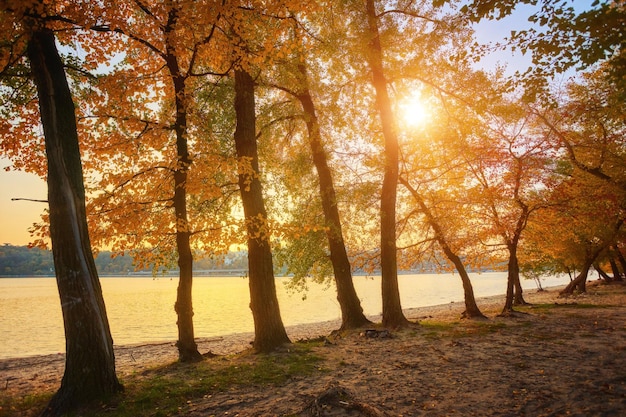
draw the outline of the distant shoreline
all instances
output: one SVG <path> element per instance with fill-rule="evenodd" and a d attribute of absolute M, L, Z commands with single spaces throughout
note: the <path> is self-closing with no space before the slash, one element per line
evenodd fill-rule
<path fill-rule="evenodd" d="M 150 271 L 142 271 L 123 273 L 114 273 L 98 274 L 99 278 L 159 278 L 161 277 L 174 278 L 179 276 L 179 270 L 154 274 Z M 193 270 L 193 277 L 248 277 L 248 270 L 236 269 L 217 269 L 215 270 Z M 398 275 L 441 275 L 456 274 L 455 270 L 443 272 L 420 270 L 403 270 L 398 272 Z M 56 278 L 55 274 L 20 274 L 14 275 L 4 274 L 0 274 L 0 279 L 9 278 Z M 370 273 L 362 272 L 355 272 L 351 274 L 355 277 L 372 276 L 380 276 L 380 271 L 374 271 Z M 499 270 L 482 270 L 478 271 L 470 270 L 469 273 L 475 274 L 479 274 L 497 272 L 504 272 Z M 292 277 L 292 275 L 277 274 L 274 278 L 287 278 Z"/>

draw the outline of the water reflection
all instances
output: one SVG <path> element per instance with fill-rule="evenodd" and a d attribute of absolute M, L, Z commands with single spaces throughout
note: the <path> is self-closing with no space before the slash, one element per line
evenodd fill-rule
<path fill-rule="evenodd" d="M 55 279 L 51 278 L 0 279 L 0 332 L 3 336 L 0 348 L 0 358 L 25 356 L 63 352 L 65 348 L 62 319 Z M 174 310 L 177 279 L 166 278 L 135 278 L 102 278 L 101 282 L 114 343 L 118 345 L 157 341 L 177 340 L 176 316 Z M 195 335 L 200 338 L 243 332 L 253 332 L 254 328 L 249 305 L 248 280 L 243 278 L 202 277 L 194 279 L 193 292 Z M 322 285 L 310 284 L 306 299 L 302 300 L 302 294 L 287 292 L 285 285 L 287 278 L 277 278 L 277 287 L 281 313 L 285 326 L 339 319 L 340 311 L 333 285 L 327 289 Z M 460 279 L 454 274 L 400 275 L 399 284 L 403 309 L 463 300 L 463 294 Z M 353 279 L 365 313 L 369 316 L 380 315 L 382 308 L 380 297 L 380 279 L 358 276 Z M 506 273 L 486 273 L 472 276 L 476 297 L 503 294 L 505 289 Z M 554 277 L 543 282 L 545 286 L 565 284 L 565 279 Z M 533 281 L 523 281 L 524 288 L 535 288 Z"/>

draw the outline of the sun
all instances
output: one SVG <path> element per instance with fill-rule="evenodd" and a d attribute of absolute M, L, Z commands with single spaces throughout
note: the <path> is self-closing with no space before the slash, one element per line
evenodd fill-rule
<path fill-rule="evenodd" d="M 417 93 L 405 98 L 399 105 L 401 120 L 407 127 L 412 128 L 424 127 L 429 121 L 431 116 L 428 105 L 420 94 Z"/>

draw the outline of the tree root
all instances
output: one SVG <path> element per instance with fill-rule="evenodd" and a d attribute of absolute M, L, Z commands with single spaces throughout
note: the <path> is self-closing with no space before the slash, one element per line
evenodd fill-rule
<path fill-rule="evenodd" d="M 388 415 L 373 406 L 362 402 L 355 398 L 354 394 L 348 390 L 335 383 L 331 383 L 327 389 L 311 401 L 299 414 L 299 416 L 323 417 L 326 416 L 351 416 L 374 417 L 385 417 Z"/>
<path fill-rule="evenodd" d="M 530 314 L 526 312 L 522 312 L 511 309 L 512 310 L 503 310 L 499 315 L 498 313 L 497 317 L 506 318 L 521 318 L 528 317 Z"/>

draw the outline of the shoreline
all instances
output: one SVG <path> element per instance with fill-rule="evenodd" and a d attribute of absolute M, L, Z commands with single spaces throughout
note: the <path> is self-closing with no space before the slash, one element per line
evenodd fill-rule
<path fill-rule="evenodd" d="M 27 395 L 35 392 L 54 392 L 59 386 L 65 366 L 65 353 L 0 359 L 0 395 L 17 396 Z M 143 372 L 160 365 L 176 362 L 179 356 L 175 344 L 175 340 L 164 342 L 152 342 L 128 345 L 114 345 L 116 360 L 116 370 L 120 378 Z M 240 353 L 250 348 L 255 333 L 251 332 L 196 339 L 201 354 L 214 354 L 222 356 Z M 465 307 L 464 302 L 450 302 L 445 304 L 405 309 L 405 315 L 410 321 L 434 320 L 452 322 L 462 320 L 461 315 Z M 329 335 L 340 327 L 341 321 L 337 319 L 323 322 L 294 325 L 286 327 L 287 334 L 293 342 Z M 544 291 L 533 290 L 524 292 L 525 300 L 530 303 L 554 303 L 559 296 L 559 291 L 563 286 L 544 288 Z M 500 313 L 504 302 L 504 294 L 477 298 L 477 303 L 482 312 L 489 317 L 493 317 Z M 374 322 L 371 326 L 380 326 L 381 315 L 367 317 Z"/>
<path fill-rule="evenodd" d="M 220 352 L 216 353 L 222 355 L 237 353 L 247 348 L 254 336 L 254 332 L 241 332 L 205 337 L 197 337 L 196 341 L 201 351 L 200 345 L 205 346 L 215 345 Z M 430 318 L 435 314 L 440 318 L 445 318 L 449 319 L 458 312 L 458 320 L 464 308 L 464 301 L 450 301 L 450 302 L 425 306 L 405 308 L 403 312 L 409 320 L 414 321 Z M 337 330 L 341 324 L 341 319 L 335 319 L 326 321 L 296 324 L 284 326 L 292 342 L 303 339 L 308 339 L 330 334 L 333 330 Z M 505 294 L 500 294 L 475 298 L 480 310 L 488 309 L 482 313 L 493 313 L 499 305 L 500 309 L 504 303 Z M 114 350 L 123 350 L 141 348 L 152 346 L 165 346 L 170 345 L 175 347 L 176 340 L 149 340 L 136 343 L 118 345 L 114 343 Z M 35 360 L 39 358 L 53 358 L 66 355 L 63 351 L 54 353 L 49 353 L 0 358 L 0 370 L 4 370 L 3 363 L 8 361 L 25 360 Z M 530 290 L 526 289 L 524 293 L 525 298 L 531 294 L 544 294 L 558 292 L 566 286 L 559 285 L 545 288 L 541 292 L 536 289 Z M 383 319 L 381 314 L 365 315 L 376 325 Z M 231 342 L 232 346 L 225 346 L 222 342 Z M 249 342 L 240 342 L 246 338 L 250 338 Z M 241 350 L 237 350 L 238 346 L 244 346 Z M 533 299 L 538 295 L 532 295 Z"/>
<path fill-rule="evenodd" d="M 596 416 L 623 415 L 626 408 L 626 379 L 623 372 L 626 367 L 626 285 L 600 285 L 600 281 L 592 281 L 584 294 L 559 297 L 561 287 L 553 287 L 546 291 L 526 291 L 524 297 L 531 305 L 510 316 L 499 317 L 505 296 L 478 297 L 477 304 L 488 320 L 464 320 L 460 318 L 465 303 L 455 302 L 405 310 L 405 316 L 421 324 L 404 330 L 391 330 L 388 337 L 367 338 L 364 330 L 329 333 L 339 327 L 339 320 L 287 327 L 291 341 L 329 335 L 325 342 L 307 344 L 307 352 L 318 360 L 309 374 L 302 375 L 283 369 L 285 379 L 278 383 L 257 383 L 255 378 L 237 370 L 261 364 L 289 362 L 293 358 L 292 349 L 281 349 L 271 355 L 251 355 L 248 349 L 253 333 L 198 339 L 200 352 L 227 353 L 194 365 L 178 364 L 175 342 L 115 346 L 117 374 L 121 382 L 129 387 L 129 394 L 119 399 L 122 407 L 127 405 L 143 416 L 162 414 L 192 417 L 216 415 L 265 416 L 310 416 L 316 409 L 328 416 L 473 415 L 487 416 L 520 415 L 546 416 L 585 415 Z M 0 360 L 0 414 L 6 410 L 9 416 L 36 416 L 47 398 L 59 388 L 64 366 L 64 354 Z M 156 379 L 164 384 L 163 393 L 185 381 L 186 393 L 173 402 L 161 397 L 161 391 L 149 394 L 142 384 Z M 206 376 L 206 372 L 218 374 L 226 372 L 236 379 L 222 389 Z M 116 416 L 117 400 L 105 407 Z M 149 399 L 147 403 L 135 404 L 141 398 Z"/>

